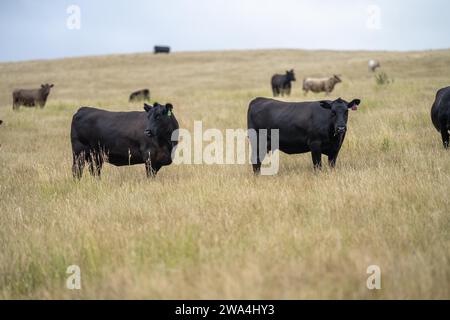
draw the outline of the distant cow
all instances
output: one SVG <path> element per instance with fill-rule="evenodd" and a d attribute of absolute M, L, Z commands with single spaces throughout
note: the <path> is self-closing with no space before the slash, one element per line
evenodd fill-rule
<path fill-rule="evenodd" d="M 321 154 L 327 155 L 330 167 L 334 167 L 347 130 L 348 109 L 356 110 L 360 102 L 359 98 L 348 103 L 340 98 L 334 101 L 300 102 L 285 102 L 264 98 L 255 98 L 249 105 L 247 118 L 248 128 L 258 131 L 264 129 L 268 131 L 272 129 L 279 129 L 279 150 L 288 154 L 297 154 L 311 152 L 314 168 L 321 168 Z M 256 163 L 253 163 L 253 172 L 259 175 L 261 164 L 267 152 L 271 151 L 271 138 L 266 142 L 267 150 L 260 151 L 259 135 L 257 133 L 257 141 L 252 141 L 252 159 L 256 159 Z"/>
<path fill-rule="evenodd" d="M 310 91 L 311 91 L 315 93 L 325 92 L 327 96 L 328 95 L 333 91 L 336 84 L 342 82 L 341 78 L 336 75 L 331 76 L 333 77 L 327 78 L 308 78 L 304 79 L 303 84 L 303 88 L 305 95 Z"/>
<path fill-rule="evenodd" d="M 17 110 L 21 105 L 29 107 L 33 107 L 39 105 L 41 109 L 45 106 L 50 90 L 54 85 L 52 84 L 42 84 L 40 89 L 16 89 L 13 93 L 13 110 Z"/>
<path fill-rule="evenodd" d="M 3 120 L 0 120 L 0 126 L 3 122 Z"/>
<path fill-rule="evenodd" d="M 371 59 L 373 60 L 369 60 L 368 64 L 368 68 L 370 72 L 375 72 L 377 68 L 380 68 L 381 66 L 379 61 L 375 60 Z"/>
<path fill-rule="evenodd" d="M 154 54 L 162 53 L 166 53 L 166 54 L 170 53 L 170 47 L 168 46 L 154 46 Z"/>
<path fill-rule="evenodd" d="M 173 108 L 172 104 L 161 105 L 156 103 L 152 106 L 144 104 L 145 112 L 111 112 L 89 107 L 82 107 L 73 116 L 71 128 L 71 140 L 73 156 L 73 163 L 72 170 L 74 178 L 81 179 L 85 163 L 88 163 L 91 175 L 100 176 L 103 163 L 108 162 L 116 166 L 120 166 L 140 164 L 145 164 L 147 177 L 154 176 L 162 166 L 166 166 L 172 163 L 172 150 L 176 147 L 178 138 L 175 131 L 175 141 L 171 141 L 172 133 L 180 127 L 173 113 Z"/>
<path fill-rule="evenodd" d="M 436 97 L 431 110 L 431 115 L 432 121 L 435 127 L 441 134 L 442 140 L 445 149 L 449 148 L 449 142 L 450 120 L 450 87 L 446 87 L 441 89 L 437 92 Z"/>
<path fill-rule="evenodd" d="M 136 91 L 132 93 L 131 94 L 129 98 L 129 102 L 144 101 L 149 101 L 150 99 L 150 93 L 149 89 L 144 89 L 142 90 Z"/>
<path fill-rule="evenodd" d="M 280 95 L 280 93 L 283 97 L 285 93 L 288 97 L 290 95 L 291 89 L 291 82 L 296 80 L 293 68 L 289 71 L 285 71 L 287 72 L 283 75 L 277 74 L 273 75 L 271 79 L 271 84 L 274 98 Z"/>

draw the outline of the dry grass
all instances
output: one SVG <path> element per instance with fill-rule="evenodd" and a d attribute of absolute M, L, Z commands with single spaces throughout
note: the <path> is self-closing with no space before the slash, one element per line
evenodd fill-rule
<path fill-rule="evenodd" d="M 450 51 L 406 53 L 332 52 L 285 51 L 180 53 L 163 56 L 145 54 L 0 64 L 0 119 L 5 121 L 0 130 L 0 298 L 375 298 L 450 298 L 450 153 L 443 150 L 438 133 L 432 128 L 429 112 L 436 90 L 450 82 Z M 142 106 L 127 104 L 128 93 L 149 86 L 153 100 L 173 103 L 180 125 L 191 130 L 194 120 L 204 120 L 204 127 L 245 128 L 247 105 L 252 97 L 270 95 L 269 78 L 275 72 L 281 72 L 294 67 L 298 78 L 290 100 L 305 100 L 301 91 L 301 79 L 306 76 L 325 76 L 335 73 L 342 74 L 344 82 L 338 85 L 332 97 L 362 98 L 360 110 L 351 114 L 348 134 L 335 171 L 313 172 L 310 155 L 282 156 L 279 176 L 253 178 L 250 166 L 172 166 L 163 168 L 155 180 L 146 180 L 143 165 L 127 168 L 106 167 L 100 182 L 86 175 L 79 183 L 71 178 L 71 150 L 69 138 L 71 116 L 80 105 L 94 105 L 112 110 L 139 110 Z M 43 82 L 56 83 L 44 110 L 24 109 L 13 113 L 10 94 L 14 87 L 34 87 Z M 381 60 L 384 71 L 396 81 L 387 87 L 377 88 L 374 78 L 367 71 L 367 60 L 374 57 Z M 80 265 L 82 274 L 82 291 L 70 291 L 65 288 L 66 268 L 72 264 Z M 372 264 L 380 265 L 382 272 L 382 291 L 369 291 L 366 287 L 366 267 Z M 322 99 L 322 95 L 310 95 L 308 99 Z"/>

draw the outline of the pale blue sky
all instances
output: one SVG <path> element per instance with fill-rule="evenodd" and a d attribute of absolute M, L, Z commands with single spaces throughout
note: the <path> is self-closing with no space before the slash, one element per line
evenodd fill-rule
<path fill-rule="evenodd" d="M 152 51 L 154 44 L 168 44 L 175 51 L 278 48 L 321 49 L 413 50 L 450 48 L 450 2 L 446 0 L 353 0 L 323 0 L 319 1 L 301 0 L 119 0 L 114 1 L 100 0 L 0 0 L 0 61 L 11 61 L 87 55 Z M 65 26 L 69 15 L 66 11 L 70 4 L 78 5 L 81 10 L 81 30 L 70 30 Z M 371 4 L 380 7 L 380 29 L 373 29 L 366 27 L 369 17 L 368 8 Z"/>

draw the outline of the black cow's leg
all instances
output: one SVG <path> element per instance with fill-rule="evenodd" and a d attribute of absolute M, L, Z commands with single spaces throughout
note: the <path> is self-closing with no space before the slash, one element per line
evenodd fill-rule
<path fill-rule="evenodd" d="M 258 133 L 256 130 L 256 135 L 252 136 L 249 136 L 250 141 L 251 145 L 252 155 L 251 160 L 252 158 L 252 163 L 253 171 L 255 175 L 259 175 L 260 173 L 261 161 L 259 155 L 259 138 Z"/>
<path fill-rule="evenodd" d="M 89 162 L 89 170 L 91 175 L 95 177 L 99 177 L 99 179 L 101 175 L 102 163 L 103 165 L 102 160 L 100 155 L 96 153 L 97 154 L 91 154 L 91 155 L 88 162 Z"/>
<path fill-rule="evenodd" d="M 321 154 L 322 156 L 321 150 L 321 146 L 320 142 L 312 142 L 314 143 L 310 143 L 310 147 L 312 156 L 313 166 L 314 164 L 314 169 L 321 169 Z"/>
<path fill-rule="evenodd" d="M 147 178 L 152 178 L 156 177 L 158 170 L 159 172 L 160 167 L 156 167 L 152 166 L 151 161 L 146 161 L 145 166 L 146 170 L 146 174 Z"/>
<path fill-rule="evenodd" d="M 339 153 L 340 150 L 338 150 L 332 153 L 328 156 L 328 162 L 330 167 L 334 169 L 336 165 L 337 160 Z"/>
<path fill-rule="evenodd" d="M 261 163 L 259 158 L 258 158 L 257 162 L 253 164 L 252 164 L 254 175 L 259 175 L 260 173 Z"/>
<path fill-rule="evenodd" d="M 149 151 L 142 153 L 143 160 L 145 164 L 146 174 L 147 178 L 150 178 L 155 177 L 160 167 L 156 167 L 156 165 L 152 163 L 152 159 L 151 152 Z"/>
<path fill-rule="evenodd" d="M 334 169 L 336 165 L 337 158 L 337 154 L 333 154 L 333 155 L 328 156 L 328 162 L 330 167 Z"/>
<path fill-rule="evenodd" d="M 329 165 L 331 168 L 335 168 L 338 156 L 344 140 L 346 135 L 346 133 L 343 133 L 342 137 L 339 138 L 339 144 L 336 149 L 329 154 L 328 159 Z"/>
<path fill-rule="evenodd" d="M 441 134 L 443 143 L 445 149 L 448 149 L 449 147 L 449 133 L 448 131 L 444 129 L 445 130 L 441 130 Z"/>
<path fill-rule="evenodd" d="M 72 168 L 73 178 L 76 179 L 81 179 L 82 176 L 85 163 L 85 159 L 84 152 L 82 152 L 77 154 L 73 153 L 73 164 Z"/>
<path fill-rule="evenodd" d="M 275 86 L 272 88 L 273 92 L 273 96 L 275 97 L 279 96 L 280 92 L 279 88 Z"/>
<path fill-rule="evenodd" d="M 285 90 L 287 96 L 290 96 L 291 92 L 291 86 L 287 86 Z"/>

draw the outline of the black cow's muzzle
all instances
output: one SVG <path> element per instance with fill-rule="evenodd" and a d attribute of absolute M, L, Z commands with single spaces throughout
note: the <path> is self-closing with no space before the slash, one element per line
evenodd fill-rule
<path fill-rule="evenodd" d="M 337 127 L 335 131 L 336 136 L 337 135 L 342 134 L 346 132 L 346 127 Z"/>
<path fill-rule="evenodd" d="M 151 130 L 147 129 L 143 131 L 145 132 L 144 133 L 149 137 L 153 137 L 154 136 Z"/>

